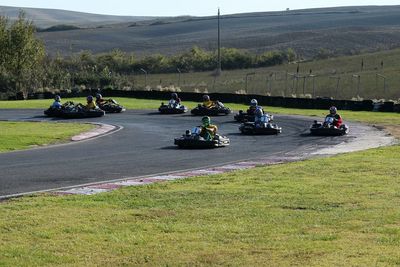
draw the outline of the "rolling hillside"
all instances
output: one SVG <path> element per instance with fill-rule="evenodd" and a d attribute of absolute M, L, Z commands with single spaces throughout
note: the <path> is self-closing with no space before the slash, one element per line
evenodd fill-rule
<path fill-rule="evenodd" d="M 299 54 L 305 58 L 315 57 L 323 48 L 330 53 L 337 55 L 347 55 L 391 49 L 400 47 L 400 6 L 366 6 L 364 7 L 343 7 L 258 13 L 238 14 L 222 16 L 222 45 L 226 47 L 233 47 L 254 52 L 263 52 L 268 50 L 293 48 Z M 58 52 L 65 55 L 86 50 L 90 50 L 94 53 L 106 52 L 116 48 L 139 55 L 159 53 L 164 54 L 172 54 L 186 50 L 196 45 L 208 50 L 216 49 L 216 17 L 185 17 L 163 18 L 120 17 L 88 14 L 56 10 L 26 9 L 27 13 L 37 25 L 71 24 L 84 26 L 93 25 L 97 26 L 83 29 L 64 31 L 41 32 L 37 34 L 45 42 L 48 52 L 53 55 Z M 11 17 L 11 10 L 6 11 L 0 11 Z M 18 9 L 14 8 L 14 17 Z"/>
<path fill-rule="evenodd" d="M 44 28 L 51 27 L 56 25 L 65 24 L 72 25 L 80 27 L 94 27 L 103 25 L 108 24 L 115 24 L 119 23 L 141 21 L 153 18 L 149 17 L 121 16 L 102 15 L 77 12 L 62 10 L 51 9 L 29 8 L 12 7 L 4 6 L 0 6 L 0 15 L 6 16 L 13 20 L 17 18 L 20 10 L 24 11 L 29 19 L 33 20 L 36 26 L 40 28 Z"/>

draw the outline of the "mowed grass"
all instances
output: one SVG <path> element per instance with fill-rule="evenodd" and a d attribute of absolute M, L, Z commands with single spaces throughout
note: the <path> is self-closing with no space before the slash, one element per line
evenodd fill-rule
<path fill-rule="evenodd" d="M 319 159 L 268 167 L 261 167 L 250 170 L 138 187 L 131 187 L 108 193 L 91 196 L 47 196 L 25 197 L 0 204 L 0 265 L 5 266 L 133 266 L 193 266 L 204 265 L 267 266 L 394 266 L 400 264 L 400 191 L 398 158 L 400 147 L 396 146 L 339 156 L 335 158 Z"/>
<path fill-rule="evenodd" d="M 58 123 L 36 122 L 4 122 L 0 122 L 0 152 L 4 152 L 29 148 L 51 144 L 54 144 L 68 141 L 73 136 L 80 133 L 94 128 L 94 125 L 73 123 Z"/>

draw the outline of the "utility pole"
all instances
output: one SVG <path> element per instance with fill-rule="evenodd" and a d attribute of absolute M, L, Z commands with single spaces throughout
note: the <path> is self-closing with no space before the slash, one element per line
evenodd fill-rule
<path fill-rule="evenodd" d="M 221 67 L 221 46 L 220 29 L 220 8 L 218 8 L 218 40 L 218 50 L 217 67 L 216 74 L 217 76 L 221 75 L 222 70 Z"/>

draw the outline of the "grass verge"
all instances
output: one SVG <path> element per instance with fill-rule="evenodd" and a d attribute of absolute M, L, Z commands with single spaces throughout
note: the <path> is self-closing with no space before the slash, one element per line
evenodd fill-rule
<path fill-rule="evenodd" d="M 69 140 L 72 136 L 91 129 L 95 126 L 87 124 L 67 123 L 56 123 L 34 122 L 0 122 L 0 152 L 4 152 L 29 148 L 39 146 L 64 142 Z"/>
<path fill-rule="evenodd" d="M 75 266 L 164 265 L 252 265 L 285 266 L 300 265 L 329 266 L 338 265 L 400 265 L 400 194 L 398 154 L 400 150 L 397 146 L 338 156 L 334 158 L 313 160 L 231 173 L 139 187 L 126 188 L 110 193 L 91 196 L 71 196 L 61 197 L 47 196 L 27 197 L 0 204 L 0 266 L 40 266 L 71 265 Z"/>

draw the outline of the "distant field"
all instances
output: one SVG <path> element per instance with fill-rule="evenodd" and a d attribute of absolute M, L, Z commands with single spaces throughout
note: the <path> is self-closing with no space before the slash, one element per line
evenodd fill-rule
<path fill-rule="evenodd" d="M 20 11 L 23 10 L 25 13 L 27 18 L 33 21 L 36 26 L 40 28 L 45 28 L 57 25 L 65 24 L 78 26 L 81 27 L 94 27 L 109 24 L 124 23 L 148 20 L 153 18 L 152 17 L 128 16 L 118 16 L 94 14 L 64 10 L 55 9 L 33 8 L 20 7 L 0 6 L 0 15 L 7 16 L 12 21 L 17 19 Z"/>
<path fill-rule="evenodd" d="M 297 64 L 288 64 L 266 68 L 223 71 L 221 77 L 215 78 L 211 72 L 203 72 L 179 74 L 150 74 L 147 78 L 147 86 L 153 88 L 173 89 L 177 87 L 184 91 L 191 92 L 195 91 L 204 92 L 226 92 L 233 93 L 239 91 L 251 94 L 269 94 L 277 96 L 303 95 L 328 96 L 340 99 L 350 99 L 358 96 L 365 99 L 387 99 L 398 100 L 400 96 L 400 64 L 400 49 L 386 51 L 353 56 L 347 56 L 301 63 L 297 74 Z M 145 75 L 137 75 L 131 78 L 137 88 L 145 88 Z M 358 79 L 357 75 L 360 75 L 360 83 L 358 87 Z M 316 75 L 315 79 L 310 76 L 310 69 L 312 75 Z M 338 77 L 340 77 L 339 88 L 337 85 Z M 246 75 L 247 77 L 247 91 L 246 88 Z M 361 72 L 362 61 L 364 64 Z"/>
<path fill-rule="evenodd" d="M 366 6 L 364 7 L 345 7 L 318 9 L 296 10 L 285 12 L 265 12 L 229 15 L 222 16 L 221 25 L 221 31 L 222 45 L 261 53 L 265 51 L 293 48 L 300 56 L 308 58 L 317 55 L 321 47 L 337 55 L 343 55 L 367 51 L 373 51 L 398 47 L 400 42 L 400 6 Z M 54 55 L 58 52 L 65 55 L 83 50 L 90 50 L 94 53 L 106 52 L 116 48 L 139 55 L 152 54 L 173 54 L 190 49 L 195 45 L 208 50 L 215 50 L 217 46 L 217 24 L 215 16 L 209 17 L 162 19 L 147 24 L 125 23 L 99 28 L 67 31 L 39 33 L 38 36 L 43 39 L 50 54 Z"/>

